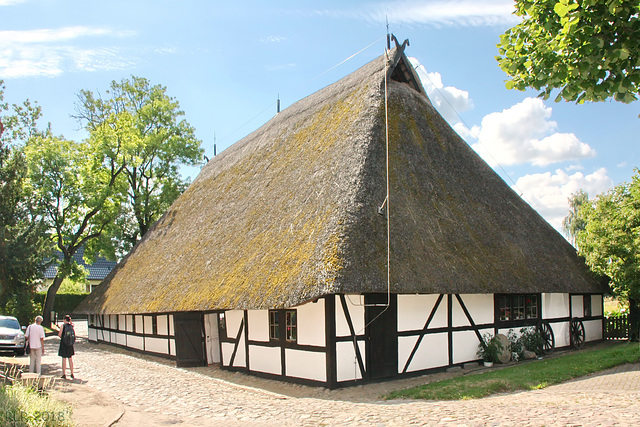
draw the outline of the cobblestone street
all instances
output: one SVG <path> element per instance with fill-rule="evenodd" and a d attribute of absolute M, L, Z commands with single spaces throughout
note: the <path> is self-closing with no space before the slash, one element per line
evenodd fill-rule
<path fill-rule="evenodd" d="M 223 425 L 454 425 L 541 425 L 554 426 L 577 425 L 595 426 L 618 425 L 640 425 L 640 364 L 626 365 L 583 379 L 535 391 L 501 395 L 483 399 L 462 401 L 383 401 L 378 398 L 384 392 L 424 382 L 424 377 L 349 388 L 331 391 L 323 389 L 282 383 L 219 370 L 213 367 L 184 369 L 175 367 L 173 362 L 132 353 L 102 344 L 92 344 L 81 338 L 76 345 L 75 380 L 60 381 L 54 397 L 74 403 L 74 417 L 80 425 L 183 425 L 188 426 Z M 47 353 L 44 357 L 44 374 L 61 375 L 60 360 L 57 356 L 58 337 L 49 337 L 47 341 Z M 82 336 L 82 325 L 79 321 L 78 332 Z"/>

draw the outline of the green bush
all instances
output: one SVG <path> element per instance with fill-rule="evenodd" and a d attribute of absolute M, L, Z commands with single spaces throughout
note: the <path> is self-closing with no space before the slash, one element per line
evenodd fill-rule
<path fill-rule="evenodd" d="M 35 317 L 42 312 L 42 303 L 37 301 L 37 295 L 28 289 L 24 289 L 19 292 L 10 296 L 6 303 L 4 309 L 0 311 L 3 314 L 16 317 L 22 326 L 26 326 L 33 322 Z"/>

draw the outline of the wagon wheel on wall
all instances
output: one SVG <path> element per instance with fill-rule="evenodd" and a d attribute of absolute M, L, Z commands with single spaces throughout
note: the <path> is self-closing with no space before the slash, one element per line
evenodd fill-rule
<path fill-rule="evenodd" d="M 537 326 L 537 331 L 540 335 L 542 340 L 542 345 L 541 345 L 543 353 L 548 353 L 554 350 L 555 344 L 555 340 L 553 332 L 549 323 L 545 321 L 540 321 Z"/>
<path fill-rule="evenodd" d="M 571 322 L 570 329 L 570 333 L 571 345 L 575 348 L 582 348 L 585 343 L 585 332 L 584 325 L 582 321 L 574 317 Z"/>

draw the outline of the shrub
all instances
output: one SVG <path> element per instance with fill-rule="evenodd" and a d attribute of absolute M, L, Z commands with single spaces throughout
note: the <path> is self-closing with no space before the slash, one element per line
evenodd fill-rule
<path fill-rule="evenodd" d="M 9 386 L 0 386 L 0 395 L 0 425 L 7 426 L 22 426 L 29 427 L 33 426 L 56 427 L 62 427 L 73 426 L 74 424 L 71 418 L 71 408 L 61 402 L 51 399 L 48 395 L 38 392 L 33 389 L 17 384 Z"/>
<path fill-rule="evenodd" d="M 499 362 L 499 355 L 503 348 L 502 344 L 496 337 L 486 333 L 483 337 L 483 341 L 479 344 L 477 352 L 477 356 L 481 358 L 486 362 Z"/>

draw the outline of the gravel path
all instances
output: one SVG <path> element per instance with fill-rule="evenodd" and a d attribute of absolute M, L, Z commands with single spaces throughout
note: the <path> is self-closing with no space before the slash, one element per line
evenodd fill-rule
<path fill-rule="evenodd" d="M 410 425 L 536 425 L 556 426 L 577 425 L 596 426 L 619 425 L 640 425 L 640 364 L 626 365 L 580 380 L 535 391 L 493 396 L 485 399 L 462 401 L 381 401 L 378 396 L 384 392 L 426 381 L 424 377 L 330 391 L 325 389 L 293 385 L 220 370 L 216 368 L 176 368 L 172 362 L 126 351 L 102 344 L 98 345 L 80 339 L 76 346 L 76 381 L 61 381 L 56 396 L 74 403 L 74 413 L 81 425 L 108 425 L 124 426 L 133 425 L 183 425 L 196 426 L 219 425 L 371 425 L 405 426 Z M 57 356 L 58 337 L 47 338 L 47 353 L 44 358 L 44 373 L 60 375 L 60 360 Z M 92 424 L 91 418 L 106 417 Z M 82 335 L 82 326 L 78 323 L 78 335 Z M 105 414 L 98 415 L 101 407 Z M 441 378 L 444 374 L 429 379 Z"/>

